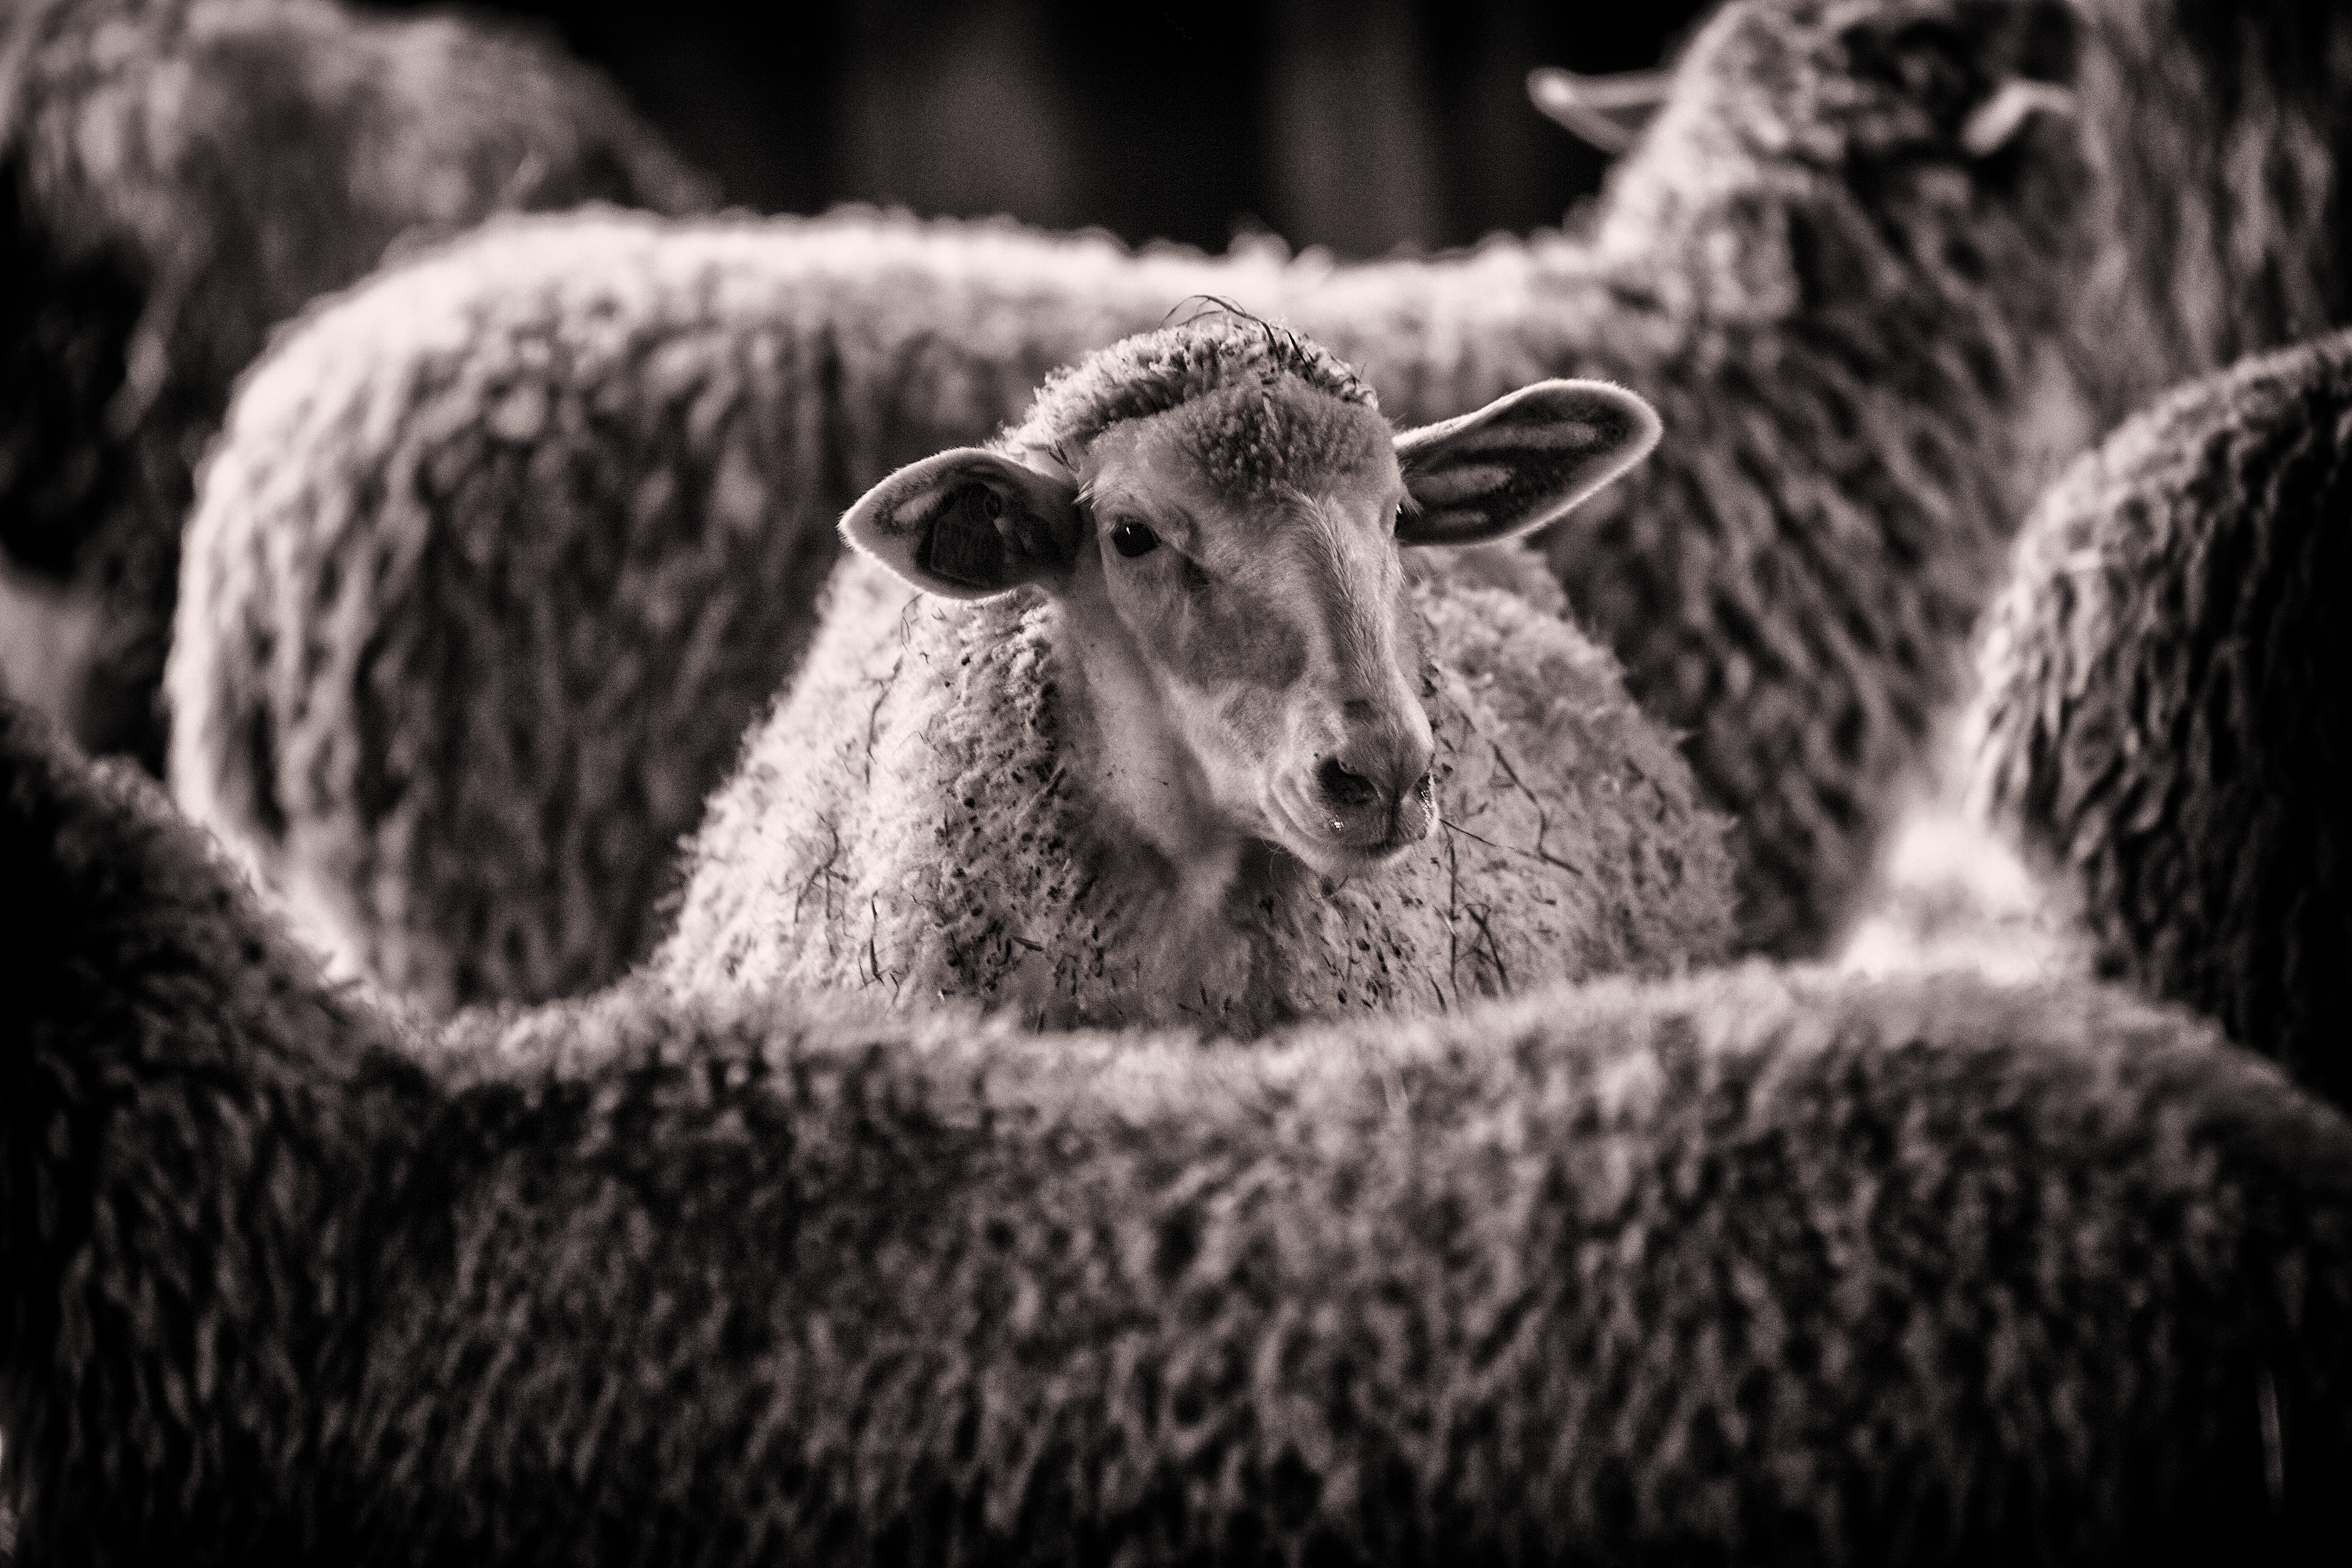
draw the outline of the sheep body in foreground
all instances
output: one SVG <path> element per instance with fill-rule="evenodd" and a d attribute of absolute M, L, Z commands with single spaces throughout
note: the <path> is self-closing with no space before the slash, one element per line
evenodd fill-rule
<path fill-rule="evenodd" d="M 164 744 L 157 700 L 196 459 L 216 431 L 235 378 L 262 349 L 268 332 L 317 294 L 363 276 L 394 247 L 449 236 L 494 211 L 568 206 L 600 197 L 679 213 L 709 206 L 712 195 L 601 79 L 533 35 L 469 18 L 374 18 L 321 0 L 19 0 L 0 10 L 0 238 L 13 278 L 0 311 L 0 588 L 20 635 L 0 639 L 12 688 L 48 693 L 87 747 L 133 753 L 160 772 Z"/>
<path fill-rule="evenodd" d="M 2340 1105 L 2352 1098 L 2352 620 L 2343 612 L 2352 561 L 2352 339 L 2338 337 L 2254 360 L 2168 395 L 2080 461 L 2045 499 L 2020 539 L 2016 578 L 1991 616 L 1983 658 L 1985 693 L 1978 795 L 2065 885 L 2105 962 L 2158 995 L 2194 1004 Z"/>
<path fill-rule="evenodd" d="M 593 755 L 572 738 L 605 728 L 597 681 L 607 647 L 627 645 L 647 670 L 698 668 L 718 626 L 780 670 L 803 638 L 820 574 L 713 576 L 735 558 L 678 514 L 666 558 L 643 495 L 694 494 L 739 471 L 770 501 L 765 526 L 809 541 L 897 464 L 996 434 L 1047 368 L 1160 321 L 1190 294 L 1215 294 L 1303 331 L 1363 369 L 1392 417 L 1435 422 L 1549 376 L 1598 376 L 1648 396 L 1673 434 L 1654 462 L 1547 536 L 1579 621 L 1622 660 L 1634 698 L 1680 732 L 1710 802 L 1732 816 L 1744 946 L 1794 952 L 1828 942 L 1865 885 L 1881 833 L 1958 674 L 1958 649 L 2033 484 L 2040 442 L 2069 453 L 2088 437 L 2068 324 L 2095 268 L 2089 166 L 2072 128 L 2027 115 L 1988 152 L 1969 129 L 2010 83 L 2069 68 L 2074 14 L 2059 5 L 1743 3 L 1727 6 L 1686 53 L 1667 110 L 1577 237 L 1548 233 L 1442 258 L 1349 266 L 1255 248 L 1221 258 L 980 226 L 873 217 L 660 226 L 611 215 L 502 224 L 315 313 L 257 370 L 205 488 L 173 703 L 191 727 L 174 770 L 195 810 L 257 863 L 331 889 L 334 945 L 441 996 L 513 995 L 507 973 L 448 980 L 482 944 L 440 935 L 511 921 L 567 950 L 629 946 L 584 935 L 570 868 L 500 869 L 485 818 L 578 816 L 585 840 L 662 866 L 682 825 L 603 807 L 604 775 L 645 777 L 651 799 L 700 799 L 757 705 L 750 680 L 646 695 L 651 718 Z M 519 420 L 519 442 L 491 439 L 509 394 L 562 409 L 667 405 L 628 384 L 638 365 L 664 367 L 657 387 L 709 385 L 701 415 L 606 471 L 594 420 Z M 432 649 L 461 642 L 514 677 L 391 683 L 377 668 L 445 668 Z M 559 316 L 557 268 L 617 279 L 573 297 L 619 302 L 611 315 Z M 502 624 L 497 584 L 506 570 L 550 586 L 534 616 Z M 430 552 L 481 568 L 377 576 L 345 566 Z M 712 594 L 667 621 L 663 560 Z M 614 376 L 568 345 L 615 339 L 644 345 Z M 530 527 L 506 523 L 522 473 L 576 476 L 526 500 Z M 285 652 L 334 642 L 379 651 L 375 670 Z M 745 341 L 772 346 L 777 374 L 759 382 L 732 368 Z M 628 518 L 625 556 L 564 547 L 617 532 Z M 523 995 L 559 988 L 548 969 L 514 968 Z M 636 934 L 648 917 L 615 896 L 609 919 Z M 262 539 L 310 540 L 274 566 Z M 540 563 L 585 557 L 576 582 Z"/>
<path fill-rule="evenodd" d="M 0 1398 L 24 1560 L 154 1564 L 305 1558 L 358 1564 L 1096 1561 L 2118 1563 L 2342 1560 L 2352 1527 L 2352 1127 L 2189 1017 L 2095 986 L 2002 990 L 1965 979 L 1863 984 L 1752 971 L 1549 993 L 1438 1020 L 1359 1020 L 1222 1049 L 1181 1034 L 1032 1037 L 956 1016 L 876 1020 L 835 1003 L 684 1001 L 641 987 L 411 1041 L 318 976 L 143 779 L 70 763 L 15 710 L 0 715 Z"/>
<path fill-rule="evenodd" d="M 1617 971 L 1656 973 L 1718 957 L 1728 932 L 1729 874 L 1720 834 L 1670 742 L 1624 698 L 1610 659 L 1559 618 L 1497 588 L 1450 582 L 1441 561 L 1411 584 L 1404 558 L 1415 544 L 1479 545 L 1536 528 L 1632 468 L 1657 437 L 1654 415 L 1623 390 L 1593 383 L 1539 383 L 1458 422 L 1392 435 L 1352 370 L 1295 334 L 1217 314 L 1117 343 L 1050 378 L 1027 419 L 989 448 L 958 448 L 901 469 L 851 509 L 841 529 L 870 554 L 843 565 L 806 663 L 719 795 L 692 852 L 678 923 L 655 963 L 676 984 L 779 989 L 872 985 L 917 1005 L 967 995 L 1037 1025 L 1197 1023 L 1244 1035 L 1318 1012 L 1453 1007 L 1475 996 Z"/>

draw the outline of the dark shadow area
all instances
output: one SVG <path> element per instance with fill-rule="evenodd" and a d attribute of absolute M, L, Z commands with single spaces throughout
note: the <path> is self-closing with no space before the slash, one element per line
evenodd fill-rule
<path fill-rule="evenodd" d="M 1165 237 L 1221 250 L 1235 233 L 1265 230 L 1354 257 L 1470 243 L 1487 232 L 1547 226 L 1598 186 L 1607 160 L 1537 115 L 1524 97 L 1526 71 L 1543 63 L 1597 72 L 1652 66 L 1706 6 L 1696 0 L 1616 8 L 1472 0 L 1310 0 L 1109 7 L 1071 0 L 901 0 L 763 8 L 698 0 L 646 6 L 631 0 L 507 0 L 473 10 L 532 18 L 610 74 L 685 155 L 720 178 L 730 201 L 764 212 L 814 212 L 846 200 L 885 202 L 939 216 L 1003 213 L 1047 227 L 1104 226 L 1131 242 Z"/>

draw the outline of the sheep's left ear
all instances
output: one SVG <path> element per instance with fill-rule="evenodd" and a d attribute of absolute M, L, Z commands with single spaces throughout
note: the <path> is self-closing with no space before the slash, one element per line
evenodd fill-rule
<path fill-rule="evenodd" d="M 1413 545 L 1464 545 L 1507 538 L 1552 521 L 1644 457 L 1659 439 L 1661 422 L 1648 402 L 1624 388 L 1596 381 L 1551 380 L 1521 388 L 1467 416 L 1400 433 L 1394 445 L 1405 483 L 1419 510 L 1407 510 L 1396 527 L 1399 542 Z"/>
<path fill-rule="evenodd" d="M 991 597 L 1029 584 L 1055 583 L 1069 570 L 1080 538 L 1074 486 L 1034 472 L 986 447 L 956 448 L 901 468 L 876 485 L 845 513 L 839 526 L 844 537 L 919 590 L 967 601 Z"/>

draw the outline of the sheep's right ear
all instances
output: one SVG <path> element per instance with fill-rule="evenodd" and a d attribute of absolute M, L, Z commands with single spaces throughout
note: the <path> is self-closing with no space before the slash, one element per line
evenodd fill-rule
<path fill-rule="evenodd" d="M 1658 442 L 1662 425 L 1645 399 L 1612 383 L 1550 379 L 1519 389 L 1466 416 L 1399 433 L 1394 446 L 1413 505 L 1400 515 L 1395 536 L 1403 545 L 1465 545 L 1507 539 L 1552 521 L 1637 463 Z"/>
<path fill-rule="evenodd" d="M 899 468 L 874 487 L 851 508 L 839 524 L 843 537 L 919 589 L 950 598 L 982 600 L 1029 584 L 1058 581 L 1075 559 L 1080 537 L 1075 487 L 1033 471 L 985 447 L 957 448 Z"/>

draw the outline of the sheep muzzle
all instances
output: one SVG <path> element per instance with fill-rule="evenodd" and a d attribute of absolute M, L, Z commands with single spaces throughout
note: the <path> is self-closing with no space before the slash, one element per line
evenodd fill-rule
<path fill-rule="evenodd" d="M 1317 759 L 1306 795 L 1313 809 L 1296 812 L 1301 826 L 1314 828 L 1318 859 L 1367 864 L 1385 860 L 1429 837 L 1437 820 L 1430 741 L 1425 733 L 1353 738 L 1349 745 Z"/>

